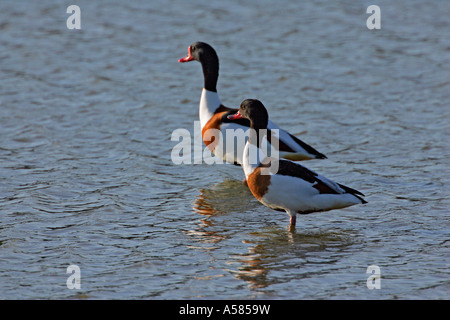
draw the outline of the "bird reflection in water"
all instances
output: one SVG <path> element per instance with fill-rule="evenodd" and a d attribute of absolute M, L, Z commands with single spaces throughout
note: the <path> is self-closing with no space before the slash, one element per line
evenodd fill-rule
<path fill-rule="evenodd" d="M 192 204 L 193 211 L 203 216 L 198 221 L 194 228 L 188 231 L 188 235 L 196 236 L 200 242 L 207 243 L 217 243 L 229 236 L 227 229 L 228 225 L 223 225 L 220 223 L 216 223 L 217 218 L 225 214 L 235 212 L 239 213 L 259 205 L 254 199 L 248 188 L 243 185 L 242 181 L 232 180 L 225 180 L 209 188 L 204 188 L 199 190 L 199 194 Z M 236 220 L 236 224 L 241 222 Z"/>
<path fill-rule="evenodd" d="M 209 188 L 201 189 L 192 206 L 194 211 L 202 216 L 187 233 L 195 238 L 199 245 L 190 247 L 199 250 L 214 250 L 221 247 L 220 242 L 231 237 L 242 237 L 242 250 L 248 249 L 243 253 L 233 252 L 229 254 L 227 264 L 230 268 L 223 270 L 234 274 L 237 279 L 245 281 L 251 290 L 258 290 L 280 282 L 289 281 L 290 277 L 297 275 L 302 270 L 302 266 L 308 266 L 308 255 L 315 252 L 341 250 L 354 242 L 346 231 L 341 232 L 333 229 L 324 231 L 316 230 L 289 232 L 286 228 L 278 226 L 279 221 L 265 221 L 265 226 L 258 225 L 256 229 L 242 233 L 242 226 L 246 219 L 252 219 L 239 214 L 247 211 L 256 212 L 268 210 L 256 201 L 246 186 L 237 180 L 226 180 Z M 323 263 L 330 263 L 329 257 L 327 253 Z M 232 213 L 238 213 L 230 218 Z"/>
<path fill-rule="evenodd" d="M 251 193 L 248 189 L 241 181 L 233 180 L 224 180 L 224 181 L 207 189 L 199 189 L 200 193 L 194 202 L 193 208 L 197 213 L 208 216 L 230 212 L 237 212 L 246 210 L 250 207 L 250 202 L 254 202 Z"/>
<path fill-rule="evenodd" d="M 356 241 L 345 232 L 331 231 L 321 231 L 319 230 L 302 233 L 294 233 L 279 227 L 270 227 L 260 231 L 251 233 L 251 239 L 245 242 L 249 244 L 248 253 L 234 255 L 230 257 L 229 266 L 236 265 L 236 268 L 227 270 L 235 274 L 235 277 L 247 282 L 249 289 L 255 290 L 264 288 L 274 284 L 282 283 L 304 277 L 304 272 L 310 272 L 311 265 L 309 260 L 311 256 L 319 256 L 323 257 L 321 261 L 316 259 L 314 262 L 316 268 L 319 264 L 328 265 L 336 262 L 333 256 L 333 252 L 338 255 Z M 322 256 L 323 251 L 328 253 Z"/>

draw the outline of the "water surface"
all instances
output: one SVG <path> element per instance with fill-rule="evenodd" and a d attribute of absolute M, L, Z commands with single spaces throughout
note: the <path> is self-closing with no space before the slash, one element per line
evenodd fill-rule
<path fill-rule="evenodd" d="M 448 2 L 378 1 L 382 14 L 381 30 L 370 31 L 366 27 L 368 2 L 266 1 L 78 1 L 82 14 L 82 30 L 66 29 L 66 6 L 55 0 L 37 1 L 3 1 L 0 15 L 0 297 L 4 299 L 449 299 L 449 291 L 449 95 L 449 70 L 450 46 Z M 271 119 L 327 155 L 329 159 L 304 163 L 310 168 L 367 194 L 368 205 L 299 217 L 296 233 L 287 232 L 288 216 L 260 205 L 242 184 L 243 171 L 233 165 L 174 165 L 170 157 L 172 148 L 171 133 L 179 127 L 193 132 L 203 80 L 199 63 L 179 64 L 176 59 L 185 56 L 188 44 L 199 40 L 211 43 L 218 52 L 221 64 L 218 90 L 224 104 L 235 107 L 245 98 L 259 98 L 268 108 Z M 75 263 L 81 270 L 81 290 L 68 290 L 66 268 Z M 369 265 L 379 265 L 381 272 L 381 289 L 368 290 L 366 283 Z"/>

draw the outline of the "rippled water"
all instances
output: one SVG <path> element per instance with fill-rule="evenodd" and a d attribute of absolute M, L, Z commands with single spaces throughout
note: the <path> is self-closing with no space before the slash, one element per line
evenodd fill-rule
<path fill-rule="evenodd" d="M 377 1 L 382 13 L 381 30 L 366 29 L 366 9 L 372 2 L 228 1 L 76 1 L 81 9 L 81 30 L 66 29 L 66 3 L 47 1 L 2 1 L 0 17 L 0 298 L 14 299 L 449 299 L 449 138 L 450 46 L 448 1 L 434 1 L 424 5 L 419 1 Z M 174 129 L 185 128 L 193 133 L 203 79 L 199 63 L 179 64 L 176 59 L 183 57 L 189 44 L 200 39 L 216 47 L 222 64 L 218 87 L 224 105 L 236 106 L 245 98 L 258 98 L 265 103 L 273 120 L 328 156 L 328 160 L 306 162 L 308 167 L 367 194 L 368 205 L 299 217 L 296 233 L 287 232 L 288 216 L 261 206 L 242 184 L 242 168 L 230 165 L 173 165 L 170 156 L 175 142 L 169 140 Z M 370 264 L 381 267 L 381 289 L 368 290 L 366 269 Z M 68 290 L 66 268 L 74 263 L 81 269 L 81 289 Z"/>

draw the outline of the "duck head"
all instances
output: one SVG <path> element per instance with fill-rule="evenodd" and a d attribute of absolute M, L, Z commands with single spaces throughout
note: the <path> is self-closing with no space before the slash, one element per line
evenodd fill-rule
<path fill-rule="evenodd" d="M 189 62 L 195 60 L 201 62 L 209 57 L 214 57 L 214 55 L 217 59 L 217 55 L 215 51 L 209 44 L 202 42 L 195 42 L 188 47 L 188 55 L 185 57 L 178 60 L 180 63 Z"/>
<path fill-rule="evenodd" d="M 216 52 L 209 44 L 202 42 L 195 42 L 188 47 L 188 55 L 185 57 L 178 60 L 181 63 L 189 62 L 195 60 L 201 63 L 203 71 L 204 77 L 204 88 L 210 91 L 217 92 L 216 88 L 219 74 L 219 60 Z"/>
<path fill-rule="evenodd" d="M 249 120 L 253 129 L 266 129 L 268 122 L 268 114 L 267 110 L 263 104 L 259 100 L 255 99 L 245 99 L 240 105 L 240 107 L 237 113 L 228 116 L 228 119 L 232 120 L 245 118 Z"/>

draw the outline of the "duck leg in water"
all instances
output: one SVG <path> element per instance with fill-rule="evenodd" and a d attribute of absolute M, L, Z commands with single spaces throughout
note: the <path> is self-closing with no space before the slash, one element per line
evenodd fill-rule
<path fill-rule="evenodd" d="M 296 223 L 296 215 L 291 215 L 290 218 L 290 224 L 288 228 L 288 230 L 292 232 L 295 231 Z"/>

